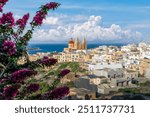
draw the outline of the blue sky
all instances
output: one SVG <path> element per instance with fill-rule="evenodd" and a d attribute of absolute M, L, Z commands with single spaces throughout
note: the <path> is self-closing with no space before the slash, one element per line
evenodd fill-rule
<path fill-rule="evenodd" d="M 149 41 L 150 39 L 150 0 L 53 0 L 62 4 L 58 9 L 53 12 L 49 13 L 47 20 L 44 21 L 44 25 L 40 28 L 38 28 L 34 34 L 32 41 L 35 42 L 63 42 L 67 41 L 70 37 L 74 38 L 78 36 L 80 38 L 87 37 L 88 41 L 95 42 L 105 42 L 103 41 L 110 42 L 126 42 Z M 4 11 L 13 11 L 16 18 L 20 17 L 27 12 L 31 13 L 31 19 L 36 11 L 40 5 L 51 1 L 49 0 L 10 0 L 6 6 Z"/>

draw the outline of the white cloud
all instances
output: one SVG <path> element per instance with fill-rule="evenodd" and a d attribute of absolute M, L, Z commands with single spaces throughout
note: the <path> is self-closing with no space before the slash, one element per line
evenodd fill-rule
<path fill-rule="evenodd" d="M 15 20 L 22 18 L 20 15 L 14 15 Z"/>
<path fill-rule="evenodd" d="M 63 23 L 57 26 L 52 28 L 53 29 L 40 29 L 35 32 L 33 36 L 33 41 L 45 41 L 49 42 L 54 41 L 66 41 L 71 37 L 76 37 L 78 36 L 80 38 L 86 37 L 89 41 L 92 41 L 97 40 L 98 42 L 98 39 L 107 41 L 108 40 L 113 40 L 130 39 L 136 39 L 141 38 L 142 34 L 139 32 L 135 31 L 135 32 L 128 29 L 122 29 L 119 25 L 113 24 L 109 27 L 104 27 L 101 25 L 102 19 L 102 17 L 100 16 L 91 16 L 86 20 L 88 21 L 82 22 L 84 23 L 79 22 L 75 24 L 71 25 L 70 24 L 65 22 L 63 25 Z M 48 18 L 46 24 L 54 24 L 58 23 L 61 19 L 57 18 L 58 19 L 52 18 Z M 78 17 L 81 18 L 81 16 Z M 52 20 L 52 21 L 49 20 L 53 19 Z M 78 21 L 77 19 L 76 21 Z"/>
<path fill-rule="evenodd" d="M 141 24 L 141 22 L 129 25 L 128 27 L 130 27 L 132 29 L 147 29 L 148 28 L 149 30 L 150 26 L 150 21 L 146 22 L 147 21 L 143 22 Z"/>
<path fill-rule="evenodd" d="M 54 25 L 58 24 L 59 18 L 57 17 L 46 17 L 48 18 L 44 19 L 43 23 L 46 25 Z"/>

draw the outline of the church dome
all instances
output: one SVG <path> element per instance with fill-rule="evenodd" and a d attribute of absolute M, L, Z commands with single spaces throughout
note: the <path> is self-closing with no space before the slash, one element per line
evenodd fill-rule
<path fill-rule="evenodd" d="M 69 42 L 69 44 L 74 44 L 74 42 L 72 38 L 71 38 Z"/>

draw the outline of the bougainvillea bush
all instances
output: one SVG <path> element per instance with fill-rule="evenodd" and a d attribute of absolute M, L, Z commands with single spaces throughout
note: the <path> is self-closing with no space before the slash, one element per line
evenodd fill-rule
<path fill-rule="evenodd" d="M 32 78 L 36 77 L 37 75 L 42 79 L 42 75 L 39 75 L 40 74 L 38 70 L 38 68 L 42 68 L 46 67 L 50 68 L 56 64 L 57 64 L 57 60 L 53 58 L 45 57 L 41 59 L 34 61 L 30 62 L 27 50 L 27 45 L 28 43 L 32 38 L 33 31 L 38 27 L 42 25 L 43 19 L 45 19 L 47 14 L 49 10 L 54 10 L 59 7 L 60 4 L 55 2 L 51 2 L 41 6 L 39 11 L 36 12 L 36 14 L 31 21 L 28 21 L 30 16 L 29 13 L 25 14 L 21 19 L 16 20 L 14 19 L 14 15 L 12 12 L 4 13 L 3 8 L 8 1 L 9 0 L 0 0 L 0 99 L 61 99 L 69 93 L 69 88 L 65 86 L 58 86 L 59 82 L 60 82 L 60 78 L 70 72 L 69 70 L 63 70 L 52 80 L 50 85 L 48 84 L 41 84 L 41 81 L 37 82 L 36 80 L 31 82 Z M 30 29 L 26 31 L 25 29 L 27 24 L 28 22 L 30 26 Z M 18 60 L 22 60 L 20 59 L 24 60 L 24 64 L 19 64 Z M 46 87 L 46 90 L 41 88 Z"/>

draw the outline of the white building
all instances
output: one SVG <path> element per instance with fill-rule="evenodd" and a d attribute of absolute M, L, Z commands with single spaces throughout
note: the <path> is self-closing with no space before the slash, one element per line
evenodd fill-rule
<path fill-rule="evenodd" d="M 113 62 L 109 63 L 105 62 L 101 62 L 103 63 L 98 63 L 94 64 L 90 63 L 92 64 L 88 64 L 88 70 L 90 71 L 100 69 L 110 68 L 111 69 L 123 68 L 123 63 L 117 62 Z"/>
<path fill-rule="evenodd" d="M 143 58 L 145 58 L 150 59 L 150 48 L 147 48 L 147 51 L 143 52 Z"/>
<path fill-rule="evenodd" d="M 124 70 L 122 69 L 110 69 L 106 68 L 104 69 L 94 70 L 93 73 L 94 74 L 98 76 L 103 76 L 109 78 L 122 78 L 124 75 Z"/>
<path fill-rule="evenodd" d="M 146 71 L 146 76 L 145 74 L 146 78 L 150 79 L 150 64 L 149 67 Z"/>
<path fill-rule="evenodd" d="M 99 54 L 94 54 L 94 56 L 92 58 L 92 63 L 99 63 L 105 61 L 105 57 L 107 56 Z"/>

